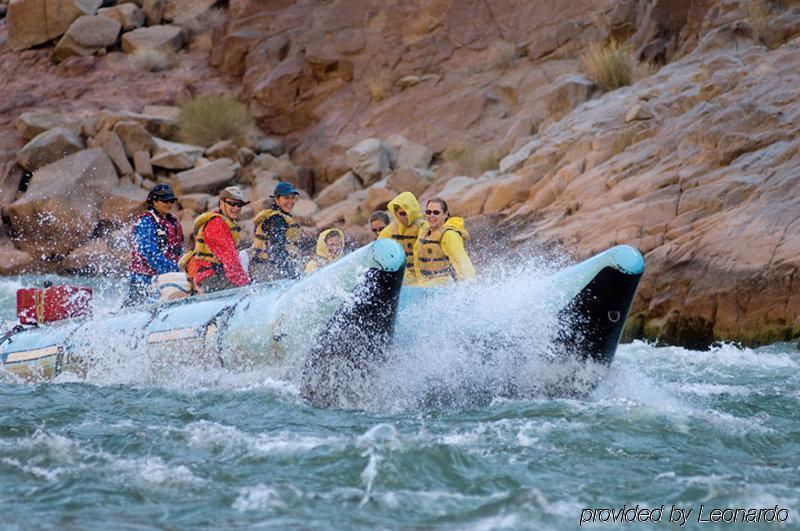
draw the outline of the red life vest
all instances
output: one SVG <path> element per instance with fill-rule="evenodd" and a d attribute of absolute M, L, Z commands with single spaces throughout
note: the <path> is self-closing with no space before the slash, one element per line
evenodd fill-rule
<path fill-rule="evenodd" d="M 132 238 L 135 232 L 136 227 L 142 219 L 149 216 L 155 224 L 157 237 L 156 244 L 160 252 L 170 261 L 177 263 L 183 253 L 183 235 L 180 223 L 171 213 L 165 217 L 148 210 L 139 215 L 133 227 Z M 154 276 L 158 274 L 147 262 L 132 240 L 131 249 L 131 260 L 129 268 L 129 272 Z"/>

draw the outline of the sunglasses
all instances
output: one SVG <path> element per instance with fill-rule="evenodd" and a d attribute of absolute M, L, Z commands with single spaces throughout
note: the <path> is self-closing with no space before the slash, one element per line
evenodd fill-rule
<path fill-rule="evenodd" d="M 407 214 L 405 211 L 400 210 L 396 210 L 395 213 L 396 215 L 400 217 L 404 217 L 408 215 Z"/>
<path fill-rule="evenodd" d="M 160 202 L 173 204 L 177 202 L 177 199 L 175 198 L 171 198 L 173 199 L 156 199 L 156 201 Z"/>
<path fill-rule="evenodd" d="M 382 230 L 382 228 L 371 228 L 370 230 L 374 233 L 380 233 Z"/>
<path fill-rule="evenodd" d="M 425 213 L 427 215 L 437 215 L 437 216 L 443 212 L 439 210 L 426 210 Z"/>
<path fill-rule="evenodd" d="M 244 202 L 238 201 L 227 201 L 226 199 L 225 203 L 232 207 L 237 208 L 242 208 L 245 204 Z"/>

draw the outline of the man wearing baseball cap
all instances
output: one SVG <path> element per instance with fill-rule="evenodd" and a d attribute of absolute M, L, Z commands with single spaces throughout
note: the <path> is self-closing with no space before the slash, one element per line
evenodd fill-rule
<path fill-rule="evenodd" d="M 143 303 L 147 297 L 148 288 L 155 277 L 161 274 L 178 271 L 178 261 L 183 251 L 183 235 L 180 223 L 170 212 L 177 199 L 169 185 L 165 184 L 158 184 L 151 189 L 147 196 L 145 212 L 139 215 L 133 227 L 131 243 L 131 258 L 129 266 L 129 292 L 127 304 Z"/>
<path fill-rule="evenodd" d="M 240 228 L 237 222 L 243 207 L 250 202 L 246 201 L 239 187 L 231 186 L 222 190 L 219 195 L 219 208 L 200 215 L 194 222 L 195 248 L 181 258 L 181 262 L 198 293 L 205 293 L 243 286 L 249 282 L 249 278 L 240 261 L 237 247 L 240 239 Z"/>
<path fill-rule="evenodd" d="M 297 246 L 301 235 L 299 223 L 290 215 L 299 193 L 291 183 L 285 182 L 279 182 L 274 188 L 271 207 L 259 212 L 256 216 L 254 222 L 255 231 L 254 238 L 254 246 L 255 252 L 252 262 L 254 278 L 258 281 L 267 281 L 287 278 L 291 279 L 298 278 L 300 274 L 299 251 Z"/>

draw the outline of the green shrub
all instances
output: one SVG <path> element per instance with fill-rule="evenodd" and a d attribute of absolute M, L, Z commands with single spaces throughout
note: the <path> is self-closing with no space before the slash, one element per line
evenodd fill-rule
<path fill-rule="evenodd" d="M 246 105 L 227 95 L 201 95 L 183 104 L 178 120 L 179 132 L 179 139 L 183 142 L 203 146 L 209 146 L 221 140 L 231 139 L 246 134 L 253 125 L 253 121 L 249 114 Z"/>
<path fill-rule="evenodd" d="M 606 43 L 592 43 L 581 56 L 581 62 L 589 78 L 600 86 L 608 90 L 613 90 L 631 84 L 638 64 L 632 49 L 629 45 L 621 44 L 613 40 Z"/>

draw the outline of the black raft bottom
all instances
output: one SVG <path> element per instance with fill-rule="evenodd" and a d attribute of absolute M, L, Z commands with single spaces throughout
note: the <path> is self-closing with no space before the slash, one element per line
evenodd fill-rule
<path fill-rule="evenodd" d="M 585 360 L 609 365 L 613 359 L 634 297 L 642 274 L 631 275 L 610 267 L 605 267 L 595 277 L 559 315 L 559 321 L 562 325 L 557 341 L 563 347 L 566 354 Z"/>

